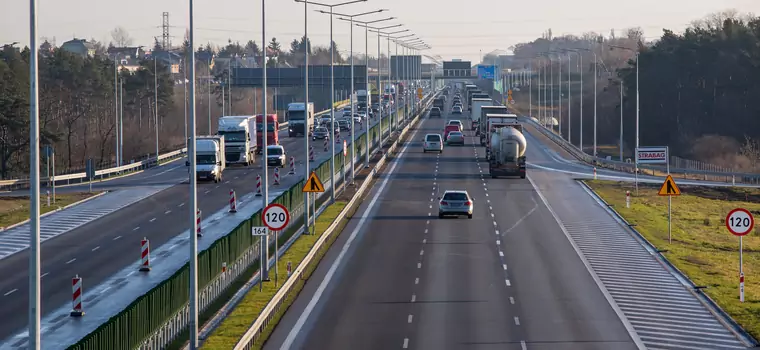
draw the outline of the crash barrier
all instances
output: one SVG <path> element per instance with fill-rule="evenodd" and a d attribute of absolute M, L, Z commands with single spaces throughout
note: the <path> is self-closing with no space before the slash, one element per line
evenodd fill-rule
<path fill-rule="evenodd" d="M 394 153 L 405 135 L 424 113 L 430 102 L 429 99 L 426 104 L 421 105 L 421 110 L 400 132 L 398 137 L 364 181 L 354 196 L 320 237 L 302 261 L 297 266 L 290 276 L 274 296 L 235 346 L 234 350 L 248 350 L 254 347 L 266 329 L 277 315 L 284 302 L 301 280 L 308 278 L 307 272 L 319 262 L 318 255 L 324 244 L 329 241 L 332 235 L 339 234 L 336 230 L 340 222 L 359 201 L 377 173 L 387 161 L 387 156 Z"/>
<path fill-rule="evenodd" d="M 186 330 L 189 320 L 189 265 L 187 263 L 169 278 L 135 300 L 130 305 L 73 345 L 68 349 L 154 349 L 163 348 Z M 228 234 L 212 243 L 208 249 L 198 252 L 199 312 L 203 312 L 240 277 L 246 269 L 258 262 L 259 238 L 251 236 L 251 227 L 263 226 L 260 209 L 249 219 L 242 222 Z M 282 236 L 303 214 L 304 196 L 302 190 L 306 179 L 302 179 L 271 202 L 286 206 L 294 219 L 288 227 L 280 232 Z M 355 147 L 356 158 L 353 162 L 361 162 L 367 151 L 364 137 L 370 137 L 370 150 L 377 148 L 383 138 L 380 134 L 380 124 L 376 124 L 348 146 Z M 330 179 L 330 158 L 312 169 L 322 179 Z M 349 159 L 339 152 L 335 156 L 336 166 Z M 393 115 L 383 118 L 383 135 L 389 134 L 387 121 Z M 274 243 L 274 237 L 270 237 L 270 242 Z M 336 175 L 334 179 L 339 180 L 340 176 Z M 222 266 L 226 267 L 223 273 Z"/>
<path fill-rule="evenodd" d="M 133 162 L 126 165 L 96 170 L 94 180 L 103 180 L 110 177 L 119 176 L 157 166 L 165 162 L 179 158 L 184 157 L 187 151 L 186 147 L 181 149 L 162 154 L 157 157 L 153 156 L 140 161 Z M 89 180 L 85 171 L 76 173 L 57 175 L 41 178 L 40 182 L 44 184 L 51 182 L 57 185 L 67 185 L 79 183 L 85 183 Z M 0 180 L 0 191 L 28 188 L 29 184 L 29 178 L 24 179 L 18 179 Z M 315 118 L 330 113 L 329 109 L 315 114 Z M 345 101 L 336 102 L 338 108 L 341 108 L 349 103 Z M 280 131 L 287 130 L 288 126 L 287 122 L 280 124 Z"/>

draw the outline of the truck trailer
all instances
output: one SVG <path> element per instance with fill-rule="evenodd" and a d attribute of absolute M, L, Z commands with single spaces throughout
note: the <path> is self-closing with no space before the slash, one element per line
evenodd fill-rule
<path fill-rule="evenodd" d="M 523 180 L 526 176 L 526 161 L 525 154 L 527 143 L 523 133 L 513 126 L 503 125 L 497 125 L 491 132 L 489 148 L 490 152 L 489 161 L 489 172 L 492 178 L 497 178 L 500 176 L 520 176 Z"/>
<path fill-rule="evenodd" d="M 485 106 L 489 106 L 493 105 L 493 100 L 489 98 L 485 99 L 475 98 L 472 102 L 473 106 L 472 111 L 470 115 L 471 130 L 476 130 L 477 127 L 480 121 L 481 108 Z"/>
<path fill-rule="evenodd" d="M 235 163 L 239 164 L 250 165 L 255 162 L 255 155 L 258 149 L 256 127 L 256 116 L 224 116 L 219 118 L 218 123 L 218 135 L 226 136 L 224 144 L 225 159 L 228 165 Z"/>

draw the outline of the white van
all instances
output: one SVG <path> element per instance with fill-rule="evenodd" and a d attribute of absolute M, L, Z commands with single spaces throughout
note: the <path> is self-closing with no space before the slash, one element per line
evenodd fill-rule
<path fill-rule="evenodd" d="M 436 151 L 442 154 L 443 148 L 443 139 L 441 134 L 427 134 L 423 141 L 423 153 L 430 151 Z"/>

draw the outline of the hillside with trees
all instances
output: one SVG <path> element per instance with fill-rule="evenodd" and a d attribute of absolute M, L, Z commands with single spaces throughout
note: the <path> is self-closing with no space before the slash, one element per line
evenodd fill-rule
<path fill-rule="evenodd" d="M 584 147 L 589 153 L 593 141 L 594 71 L 594 53 L 598 59 L 597 98 L 598 144 L 618 144 L 620 128 L 620 84 L 623 84 L 624 143 L 627 154 L 631 154 L 635 143 L 636 89 L 636 61 L 635 52 L 639 52 L 640 114 L 640 146 L 670 146 L 673 155 L 743 170 L 758 170 L 760 130 L 760 87 L 756 80 L 760 75 L 760 18 L 726 11 L 696 22 L 679 34 L 666 28 L 656 40 L 645 40 L 642 31 L 636 28 L 627 30 L 623 35 L 590 33 L 579 36 L 552 37 L 550 30 L 540 39 L 514 46 L 515 59 L 512 69 L 547 67 L 549 60 L 535 57 L 549 51 L 562 51 L 563 77 L 557 78 L 559 60 L 554 59 L 555 85 L 561 82 L 567 92 L 567 63 L 570 58 L 572 82 L 577 82 L 582 69 L 585 83 L 571 91 L 572 141 L 578 145 L 580 126 L 580 91 L 583 97 Z M 567 139 L 567 99 L 562 103 L 563 133 Z M 536 97 L 537 80 L 533 80 L 533 101 Z M 573 50 L 578 53 L 567 54 L 564 50 Z M 528 101 L 523 95 L 519 101 Z M 581 55 L 583 64 L 579 66 Z"/>
<path fill-rule="evenodd" d="M 82 171 L 88 158 L 93 158 L 100 168 L 113 166 L 115 162 L 117 107 L 115 103 L 115 74 L 114 57 L 109 57 L 109 48 L 133 45 L 126 30 L 118 28 L 112 32 L 113 41 L 107 45 L 91 40 L 95 54 L 91 56 L 73 54 L 46 41 L 40 46 L 39 69 L 39 110 L 42 145 L 49 144 L 55 148 L 57 174 Z M 166 48 L 180 57 L 182 63 L 171 74 L 167 63 L 147 57 L 139 58 L 129 70 L 120 65 L 118 80 L 123 82 L 117 92 L 122 95 L 124 134 L 124 159 L 127 163 L 155 153 L 155 129 L 158 124 L 161 153 L 185 146 L 185 114 L 189 104 L 185 84 L 186 54 L 189 50 L 187 39 L 179 48 Z M 29 158 L 29 49 L 5 45 L 0 48 L 0 179 L 27 177 Z M 254 114 L 254 106 L 261 106 L 261 89 L 243 88 L 226 88 L 224 103 L 221 97 L 226 68 L 213 64 L 216 58 L 251 57 L 261 67 L 262 51 L 256 41 L 251 40 L 244 44 L 230 41 L 221 47 L 208 44 L 196 49 L 196 98 L 195 105 L 199 132 L 215 131 L 216 119 L 222 112 L 222 104 L 232 101 L 223 108 L 226 114 Z M 269 67 L 293 67 L 304 64 L 304 50 L 310 51 L 310 65 L 324 65 L 330 62 L 330 48 L 305 43 L 303 39 L 293 39 L 287 47 L 274 37 L 267 45 Z M 302 99 L 303 88 L 277 92 Z M 272 111 L 274 91 L 269 91 L 267 101 Z M 337 63 L 345 63 L 346 57 L 338 53 L 335 57 Z M 158 101 L 155 100 L 154 76 L 158 81 Z M 160 44 L 156 42 L 154 52 L 163 50 Z M 318 98 L 318 92 L 314 92 L 312 99 Z M 154 116 L 158 108 L 158 122 Z"/>

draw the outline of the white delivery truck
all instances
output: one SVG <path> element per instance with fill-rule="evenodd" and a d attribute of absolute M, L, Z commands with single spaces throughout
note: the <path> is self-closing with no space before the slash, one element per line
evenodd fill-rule
<path fill-rule="evenodd" d="M 257 149 L 256 120 L 256 116 L 224 116 L 219 118 L 218 123 L 218 135 L 225 135 L 225 157 L 227 164 L 243 164 L 247 166 L 255 163 L 255 156 Z"/>
<path fill-rule="evenodd" d="M 485 106 L 489 106 L 493 105 L 492 99 L 488 98 L 489 99 L 483 98 L 474 98 L 472 101 L 472 107 L 470 115 L 471 130 L 476 130 L 480 121 L 481 107 Z"/>
<path fill-rule="evenodd" d="M 288 133 L 289 137 L 294 137 L 298 135 L 308 136 L 313 129 L 314 121 L 314 103 L 308 103 L 308 112 L 305 103 L 301 102 L 297 103 L 289 103 L 286 114 L 288 125 Z"/>
<path fill-rule="evenodd" d="M 195 145 L 196 157 L 196 178 L 199 180 L 212 180 L 217 183 L 221 182 L 223 177 L 223 172 L 225 168 L 225 138 L 221 135 L 211 135 L 207 136 L 197 136 Z M 188 161 L 185 165 L 189 165 Z"/>

